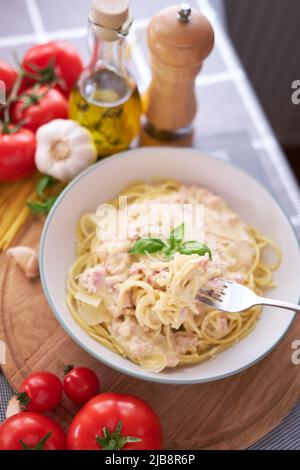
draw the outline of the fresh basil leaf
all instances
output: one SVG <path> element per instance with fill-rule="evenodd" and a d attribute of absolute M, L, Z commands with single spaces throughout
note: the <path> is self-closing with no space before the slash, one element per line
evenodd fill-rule
<path fill-rule="evenodd" d="M 170 233 L 169 240 L 169 244 L 171 248 L 174 248 L 176 246 L 180 245 L 183 240 L 184 236 L 184 231 L 185 225 L 183 222 L 182 224 L 173 229 Z"/>
<path fill-rule="evenodd" d="M 32 202 L 28 202 L 26 205 L 33 213 L 38 215 L 41 214 L 45 214 L 46 212 L 46 210 L 45 205 L 46 204 L 34 201 Z"/>
<path fill-rule="evenodd" d="M 45 175 L 39 180 L 36 186 L 36 192 L 38 196 L 43 197 L 44 197 L 44 192 L 47 188 L 52 186 L 56 181 L 54 178 L 48 175 Z"/>
<path fill-rule="evenodd" d="M 130 251 L 131 254 L 136 254 L 155 253 L 161 251 L 166 248 L 165 244 L 162 240 L 158 239 L 138 239 L 133 246 Z"/>
<path fill-rule="evenodd" d="M 39 215 L 41 214 L 46 215 L 49 213 L 57 198 L 58 197 L 52 196 L 54 197 L 49 197 L 49 198 L 42 202 L 37 201 L 29 202 L 26 204 L 29 209 L 35 214 Z"/>
<path fill-rule="evenodd" d="M 193 254 L 197 254 L 201 256 L 203 256 L 207 253 L 209 254 L 209 258 L 212 259 L 212 255 L 211 251 L 208 246 L 204 244 L 197 241 L 189 241 L 184 243 L 180 246 L 178 251 L 182 254 L 190 255 Z"/>
<path fill-rule="evenodd" d="M 163 250 L 163 252 L 164 256 L 168 259 L 171 259 L 174 255 L 176 252 L 176 250 L 169 247 L 167 247 L 167 248 Z"/>

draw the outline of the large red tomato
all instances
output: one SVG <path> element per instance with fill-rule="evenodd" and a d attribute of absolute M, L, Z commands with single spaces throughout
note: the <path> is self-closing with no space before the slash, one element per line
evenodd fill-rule
<path fill-rule="evenodd" d="M 74 418 L 70 426 L 67 436 L 67 448 L 71 450 L 115 450 L 119 449 L 144 450 L 158 450 L 162 448 L 162 433 L 160 423 L 157 416 L 147 403 L 135 396 L 112 393 L 105 393 L 96 396 L 87 403 L 78 413 Z"/>
<path fill-rule="evenodd" d="M 6 62 L 4 60 L 0 59 L 0 81 L 4 82 L 5 86 L 6 99 L 8 97 L 12 90 L 14 84 L 18 76 L 18 72 L 11 66 Z"/>
<path fill-rule="evenodd" d="M 53 83 L 57 78 L 59 81 L 57 88 L 66 96 L 68 96 L 72 88 L 79 77 L 83 69 L 83 63 L 78 53 L 70 44 L 59 41 L 54 41 L 44 44 L 35 45 L 28 50 L 23 59 L 22 65 L 25 71 L 29 72 L 32 74 L 38 74 L 44 83 Z M 31 86 L 34 81 L 27 78 L 25 81 L 26 86 Z"/>
<path fill-rule="evenodd" d="M 36 413 L 26 412 L 21 412 L 5 420 L 0 426 L 0 450 L 20 450 L 24 449 L 41 450 L 65 450 L 65 434 L 62 428 L 53 420 L 45 416 Z"/>
<path fill-rule="evenodd" d="M 31 174 L 35 169 L 35 149 L 36 145 L 35 136 L 30 130 L 24 129 L 20 129 L 14 132 L 12 127 L 10 125 L 7 132 L 0 131 L 0 181 L 3 182 L 16 181 Z"/>
<path fill-rule="evenodd" d="M 63 382 L 63 386 L 65 394 L 73 401 L 78 404 L 84 404 L 92 398 L 99 393 L 100 384 L 97 376 L 91 369 L 84 367 L 78 367 L 68 366 L 67 369 L 68 371 L 65 376 Z"/>
<path fill-rule="evenodd" d="M 61 399 L 63 390 L 62 382 L 55 374 L 48 372 L 33 372 L 26 377 L 19 390 L 18 397 L 20 403 L 24 406 L 27 411 L 44 412 L 53 410 L 59 403 Z"/>
<path fill-rule="evenodd" d="M 56 89 L 49 89 L 45 86 L 39 86 L 36 88 L 27 89 L 23 97 L 22 97 L 12 105 L 11 112 L 11 117 L 13 122 L 16 123 L 24 122 L 23 127 L 24 127 L 34 132 L 42 125 L 47 123 L 55 119 L 68 119 L 68 103 L 65 97 Z"/>

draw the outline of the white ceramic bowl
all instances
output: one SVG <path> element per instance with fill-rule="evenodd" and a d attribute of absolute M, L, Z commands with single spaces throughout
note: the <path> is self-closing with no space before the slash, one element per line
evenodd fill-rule
<path fill-rule="evenodd" d="M 296 236 L 287 218 L 271 195 L 249 175 L 237 168 L 221 160 L 202 154 L 199 150 L 166 148 L 142 148 L 134 151 L 122 153 L 104 160 L 89 168 L 69 184 L 54 206 L 45 223 L 40 246 L 40 269 L 43 288 L 51 308 L 64 329 L 80 346 L 100 361 L 124 373 L 151 381 L 182 384 L 207 382 L 235 374 L 252 365 L 269 353 L 282 338 L 291 324 L 294 314 L 290 312 L 272 308 L 265 308 L 262 316 L 255 329 L 248 337 L 209 361 L 198 365 L 175 368 L 155 374 L 147 371 L 107 349 L 88 336 L 75 322 L 69 313 L 66 303 L 66 281 L 68 270 L 75 258 L 75 225 L 82 212 L 95 211 L 99 203 L 109 200 L 125 186 L 133 180 L 145 180 L 155 177 L 172 178 L 187 184 L 195 183 L 208 188 L 223 197 L 234 210 L 248 223 L 253 225 L 279 245 L 283 256 L 282 264 L 274 275 L 278 287 L 271 291 L 272 297 L 298 303 L 299 295 L 300 252 Z"/>

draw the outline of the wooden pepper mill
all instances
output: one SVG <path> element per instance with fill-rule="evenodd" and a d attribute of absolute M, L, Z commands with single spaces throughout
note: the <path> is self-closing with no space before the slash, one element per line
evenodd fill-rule
<path fill-rule="evenodd" d="M 174 6 L 164 9 L 152 18 L 148 28 L 148 46 L 150 51 L 152 74 L 152 80 L 146 95 L 147 108 L 146 113 L 146 121 L 143 128 L 141 139 L 142 145 L 175 145 L 184 146 L 191 145 L 193 132 L 192 122 L 197 111 L 197 101 L 195 91 L 195 79 L 201 68 L 204 60 L 212 50 L 214 42 L 214 34 L 212 26 L 205 16 L 198 11 L 190 8 L 189 4 L 185 3 L 178 6 Z"/>

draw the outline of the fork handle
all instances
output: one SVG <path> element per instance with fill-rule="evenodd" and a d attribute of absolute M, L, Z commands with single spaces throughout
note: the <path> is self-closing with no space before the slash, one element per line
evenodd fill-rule
<path fill-rule="evenodd" d="M 258 299 L 257 304 L 261 305 L 278 307 L 281 308 L 288 310 L 294 311 L 300 313 L 300 305 L 294 304 L 288 302 L 276 300 L 274 300 L 262 297 L 258 297 Z"/>

